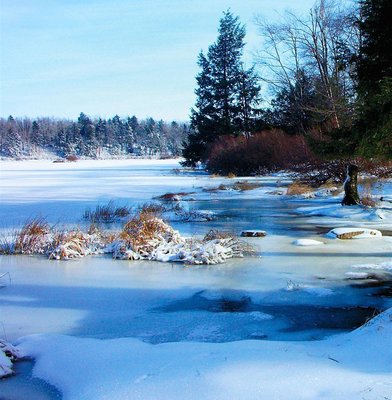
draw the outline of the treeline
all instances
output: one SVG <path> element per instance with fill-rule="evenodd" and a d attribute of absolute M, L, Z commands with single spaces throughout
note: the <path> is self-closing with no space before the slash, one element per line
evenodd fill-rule
<path fill-rule="evenodd" d="M 37 158 L 49 156 L 66 157 L 70 156 L 94 158 L 104 158 L 134 156 L 159 156 L 163 157 L 180 156 L 182 149 L 182 144 L 189 132 L 189 125 L 184 123 L 156 121 L 152 118 L 138 120 L 135 116 L 122 119 L 117 115 L 112 118 L 106 119 L 99 118 L 93 119 L 81 112 L 77 121 L 64 119 L 44 118 L 31 119 L 27 118 L 15 118 L 11 116 L 6 119 L 0 118 L 0 156 L 15 158 Z"/>
<path fill-rule="evenodd" d="M 217 41 L 199 55 L 200 72 L 197 76 L 196 103 L 192 113 L 191 126 L 192 130 L 183 154 L 189 167 L 201 161 L 213 172 L 227 173 L 234 169 L 239 173 L 247 173 L 270 166 L 303 162 L 313 159 L 363 157 L 369 159 L 392 159 L 392 25 L 388 20 L 392 12 L 392 0 L 359 0 L 355 3 L 318 0 L 308 13 L 299 15 L 289 11 L 280 16 L 280 21 L 274 22 L 258 17 L 256 22 L 261 40 L 260 49 L 255 57 L 254 68 L 245 68 L 242 59 L 246 27 L 230 12 L 225 12 L 219 24 Z M 261 94 L 261 87 L 269 90 Z M 267 104 L 261 102 L 268 96 Z"/>

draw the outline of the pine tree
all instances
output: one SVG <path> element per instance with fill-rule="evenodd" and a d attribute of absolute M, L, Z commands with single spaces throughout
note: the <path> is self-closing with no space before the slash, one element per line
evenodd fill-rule
<path fill-rule="evenodd" d="M 81 153 L 86 156 L 91 157 L 96 157 L 98 144 L 95 134 L 95 126 L 91 120 L 83 113 L 81 113 L 78 119 L 78 123 L 79 127 L 81 141 L 80 146 Z"/>
<path fill-rule="evenodd" d="M 271 103 L 272 107 L 272 124 L 282 129 L 289 134 L 304 134 L 316 121 L 315 115 L 311 112 L 316 106 L 315 92 L 312 81 L 306 74 L 304 70 L 300 69 L 296 75 L 295 81 L 293 85 L 281 89 Z"/>
<path fill-rule="evenodd" d="M 358 91 L 360 106 L 359 120 L 356 125 L 356 132 L 360 142 L 359 148 L 362 154 L 370 157 L 377 156 L 392 158 L 392 26 L 390 19 L 392 12 L 392 2 L 388 0 L 361 0 L 360 5 L 361 14 L 360 29 L 362 39 L 358 58 L 356 63 L 358 83 Z"/>
<path fill-rule="evenodd" d="M 231 12 L 226 11 L 220 21 L 217 41 L 210 46 L 206 56 L 202 51 L 199 55 L 198 64 L 202 71 L 196 76 L 197 86 L 195 92 L 197 97 L 195 107 L 191 112 L 191 126 L 194 131 L 189 137 L 182 154 L 186 158 L 185 165 L 193 166 L 199 161 L 205 161 L 207 146 L 222 135 L 228 135 L 249 134 L 251 129 L 251 122 L 255 115 L 255 108 L 259 99 L 259 88 L 257 84 L 257 77 L 252 69 L 244 70 L 241 60 L 244 46 L 245 28 Z"/>

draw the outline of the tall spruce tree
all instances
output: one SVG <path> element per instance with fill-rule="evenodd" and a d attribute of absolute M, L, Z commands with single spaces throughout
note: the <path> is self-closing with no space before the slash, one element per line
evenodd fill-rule
<path fill-rule="evenodd" d="M 380 156 L 392 159 L 392 25 L 390 19 L 392 12 L 392 0 L 360 0 L 361 19 L 360 23 L 361 41 L 360 50 L 356 64 L 357 70 L 359 105 L 359 119 L 356 125 L 356 131 L 359 141 L 359 149 L 362 154 L 369 157 Z"/>
<path fill-rule="evenodd" d="M 198 62 L 201 72 L 196 76 L 197 86 L 195 92 L 197 97 L 195 107 L 191 111 L 191 125 L 193 132 L 189 136 L 182 155 L 186 158 L 184 165 L 193 166 L 199 161 L 205 161 L 207 157 L 206 153 L 208 144 L 212 142 L 222 135 L 235 135 L 242 134 L 249 135 L 252 127 L 252 122 L 256 114 L 256 107 L 259 101 L 259 93 L 260 89 L 257 83 L 257 77 L 252 68 L 248 70 L 244 69 L 241 60 L 244 46 L 245 28 L 230 11 L 226 11 L 220 21 L 217 41 L 210 46 L 206 56 L 202 51 L 199 55 Z"/>

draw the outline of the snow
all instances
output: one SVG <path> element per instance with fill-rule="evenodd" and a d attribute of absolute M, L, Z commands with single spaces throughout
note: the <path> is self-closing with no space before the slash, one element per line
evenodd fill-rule
<path fill-rule="evenodd" d="M 0 350 L 0 378 L 2 378 L 12 374 L 13 373 L 12 368 L 12 363 L 10 359 L 10 358 L 7 357 L 5 353 L 1 348 Z"/>
<path fill-rule="evenodd" d="M 65 400 L 118 399 L 362 399 L 373 400 L 392 397 L 392 299 L 372 296 L 373 288 L 355 289 L 350 279 L 369 279 L 376 274 L 388 277 L 392 269 L 392 238 L 385 233 L 392 225 L 392 205 L 385 200 L 375 209 L 363 207 L 340 207 L 340 199 L 323 190 L 310 199 L 284 196 L 290 179 L 284 174 L 242 179 L 262 184 L 254 190 L 214 190 L 221 184 L 232 185 L 233 179 L 211 177 L 198 172 L 174 173 L 178 160 L 104 160 L 61 164 L 39 161 L 1 163 L 0 185 L 2 196 L 0 206 L 1 230 L 6 233 L 37 214 L 47 217 L 48 222 L 77 226 L 85 209 L 111 201 L 134 208 L 165 193 L 193 193 L 179 197 L 179 204 L 187 211 L 197 211 L 214 217 L 200 222 L 176 221 L 173 226 L 183 238 L 193 235 L 198 239 L 211 229 L 226 230 L 239 234 L 245 230 L 266 230 L 267 237 L 245 239 L 257 248 L 255 256 L 227 260 L 225 247 L 219 243 L 212 249 L 200 244 L 186 250 L 185 259 L 195 251 L 203 257 L 218 249 L 226 264 L 204 266 L 175 264 L 172 249 L 155 248 L 156 259 L 164 262 L 115 260 L 105 255 L 77 258 L 65 262 L 33 256 L 0 256 L 0 274 L 9 273 L 0 283 L 0 319 L 5 334 L 22 354 L 34 360 L 33 374 L 58 388 Z M 369 308 L 368 317 L 373 315 L 373 308 L 386 311 L 358 330 L 349 332 L 353 327 L 318 326 L 328 322 L 326 315 L 341 315 L 344 323 L 350 310 L 355 314 Z M 383 230 L 383 236 L 346 241 L 324 237 L 327 230 L 348 225 L 352 228 Z M 9 378 L 12 395 L 21 397 L 20 386 Z M 9 361 L 0 350 L 0 365 L 10 369 Z M 388 184 L 383 192 L 384 198 L 391 198 L 392 184 Z M 0 397 L 7 396 L 0 381 Z"/>
<path fill-rule="evenodd" d="M 372 269 L 381 270 L 392 271 L 392 259 L 391 261 L 383 262 L 379 264 L 367 264 L 353 265 L 353 268 L 364 269 Z"/>
<path fill-rule="evenodd" d="M 352 226 L 361 226 L 365 225 L 370 228 L 372 227 L 380 229 L 392 229 L 392 204 L 385 201 L 380 201 L 375 207 L 355 206 L 348 206 L 342 207 L 340 203 L 342 198 L 331 197 L 323 199 L 315 199 L 312 204 L 296 208 L 296 213 L 307 217 L 310 222 L 335 226 L 345 224 L 349 221 Z M 388 193 L 388 191 L 392 191 L 392 186 L 391 182 L 387 181 L 384 185 L 384 193 Z"/>
<path fill-rule="evenodd" d="M 10 344 L 5 341 L 0 339 L 0 379 L 8 376 L 13 374 L 12 363 L 16 359 L 21 357 L 20 351 Z"/>
<path fill-rule="evenodd" d="M 324 244 L 323 242 L 317 240 L 311 239 L 295 239 L 297 240 L 293 241 L 293 245 L 300 246 L 316 246 Z"/>
<path fill-rule="evenodd" d="M 62 392 L 65 400 L 104 399 L 199 399 L 214 400 L 271 398 L 276 399 L 344 399 L 348 400 L 388 398 L 391 394 L 392 380 L 392 311 L 388 310 L 363 327 L 351 333 L 316 342 L 289 342 L 250 341 L 222 343 L 168 343 L 153 345 L 131 338 L 124 338 L 112 340 L 85 339 L 61 335 L 40 335 L 21 338 L 18 342 L 18 348 L 23 355 L 35 358 L 34 376 L 47 380 Z"/>
<path fill-rule="evenodd" d="M 379 230 L 363 228 L 357 227 L 359 228 L 352 228 L 342 227 L 340 228 L 336 228 L 330 231 L 326 235 L 327 237 L 333 239 L 337 238 L 338 239 L 361 239 L 378 238 L 382 236 L 382 234 Z"/>

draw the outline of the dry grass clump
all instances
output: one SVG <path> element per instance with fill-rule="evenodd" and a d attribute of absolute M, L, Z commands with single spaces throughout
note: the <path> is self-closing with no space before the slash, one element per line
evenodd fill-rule
<path fill-rule="evenodd" d="M 360 179 L 359 192 L 359 193 L 361 204 L 367 207 L 374 207 L 377 205 L 377 201 L 374 200 L 373 192 L 378 182 L 377 178 L 373 177 L 365 177 Z"/>
<path fill-rule="evenodd" d="M 212 229 L 203 237 L 202 241 L 205 242 L 212 240 L 221 239 L 234 238 L 235 236 L 236 235 L 232 232 L 215 230 L 216 229 Z"/>
<path fill-rule="evenodd" d="M 39 219 L 29 221 L 14 237 L 15 241 L 12 245 L 9 237 L 9 254 L 46 254 L 50 259 L 63 260 L 83 257 L 92 254 L 111 253 L 116 258 L 130 260 L 148 260 L 176 262 L 181 262 L 187 264 L 215 264 L 224 262 L 227 258 L 240 257 L 249 250 L 246 243 L 238 240 L 232 233 L 212 230 L 206 234 L 202 240 L 182 238 L 179 233 L 156 215 L 154 206 L 146 205 L 140 212 L 132 217 L 124 226 L 121 232 L 109 232 L 101 231 L 96 224 L 92 223 L 87 232 L 77 229 L 69 231 L 57 231 L 50 229 L 46 221 Z M 200 211 L 200 216 L 206 217 Z"/>
<path fill-rule="evenodd" d="M 150 202 L 152 203 L 147 203 L 143 204 L 140 211 L 143 213 L 145 213 L 157 216 L 158 217 L 160 217 L 166 210 L 167 212 L 166 207 L 165 208 L 162 204 L 156 203 Z"/>
<path fill-rule="evenodd" d="M 231 179 L 236 178 L 237 175 L 234 173 L 233 172 L 229 172 L 227 175 L 227 178 Z"/>
<path fill-rule="evenodd" d="M 258 188 L 262 186 L 261 184 L 256 182 L 242 181 L 238 181 L 233 184 L 223 184 L 218 185 L 220 186 L 203 188 L 203 191 L 208 192 L 214 192 L 228 190 L 232 190 L 243 191 L 252 190 Z"/>
<path fill-rule="evenodd" d="M 125 224 L 122 231 L 119 235 L 119 238 L 131 246 L 132 250 L 137 252 L 142 255 L 146 254 L 150 254 L 161 240 L 165 240 L 166 242 L 177 241 L 177 234 L 170 226 L 153 214 L 143 211 L 135 216 Z"/>
<path fill-rule="evenodd" d="M 261 183 L 245 181 L 238 181 L 233 185 L 233 189 L 235 190 L 244 191 L 252 190 L 258 188 L 262 186 Z"/>
<path fill-rule="evenodd" d="M 97 205 L 95 209 L 96 210 L 86 209 L 83 215 L 83 218 L 88 220 L 93 223 L 101 222 L 104 223 L 111 223 L 123 218 L 128 217 L 130 213 L 130 208 L 123 206 L 116 206 L 113 201 L 109 201 L 109 203 L 105 205 Z"/>
<path fill-rule="evenodd" d="M 15 231 L 10 234 L 6 235 L 6 234 L 1 236 L 0 239 L 0 254 L 7 255 L 14 254 L 15 243 L 19 233 L 18 231 Z"/>
<path fill-rule="evenodd" d="M 59 233 L 55 235 L 52 245 L 52 250 L 49 255 L 49 259 L 55 259 L 59 260 L 75 258 L 80 258 L 85 256 L 89 253 L 88 250 L 89 241 L 87 236 L 81 231 L 75 230 L 76 231 L 65 232 Z"/>
<path fill-rule="evenodd" d="M 41 218 L 37 218 L 28 221 L 16 235 L 14 246 L 14 253 L 19 254 L 43 254 L 47 251 L 48 247 L 48 237 L 46 236 L 50 234 L 50 228 L 48 224 L 45 219 Z"/>
<path fill-rule="evenodd" d="M 195 193 L 193 192 L 179 192 L 177 193 L 166 193 L 160 196 L 155 197 L 154 199 L 162 201 L 181 201 L 182 197 Z"/>
<path fill-rule="evenodd" d="M 363 206 L 370 207 L 376 207 L 377 205 L 377 201 L 374 200 L 372 196 L 365 195 L 360 197 L 360 201 Z"/>
<path fill-rule="evenodd" d="M 299 181 L 296 181 L 294 182 L 288 186 L 287 191 L 287 195 L 302 195 L 306 193 L 312 192 L 313 190 L 309 185 Z"/>
<path fill-rule="evenodd" d="M 105 247 L 116 239 L 116 235 L 110 232 L 104 233 L 96 226 L 92 224 L 87 233 L 77 229 L 69 231 L 56 232 L 50 246 L 49 259 L 64 260 L 83 257 L 87 255 L 103 253 Z"/>

